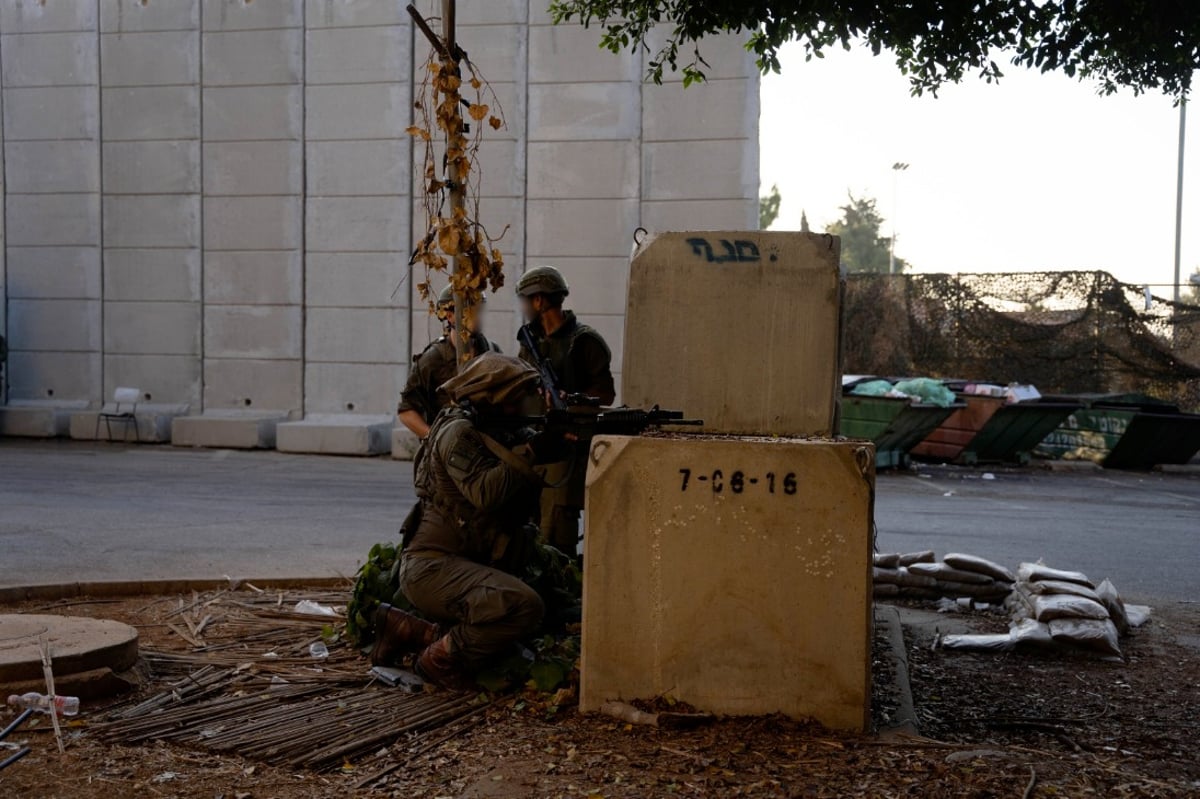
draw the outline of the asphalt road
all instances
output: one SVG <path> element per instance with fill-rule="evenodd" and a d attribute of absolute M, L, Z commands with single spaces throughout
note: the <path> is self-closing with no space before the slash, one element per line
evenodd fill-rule
<path fill-rule="evenodd" d="M 383 459 L 364 459 L 62 442 L 31 442 L 0 438 L 0 586 L 54 582 L 220 576 L 259 577 L 351 575 L 373 542 L 392 539 L 412 499 L 410 464 Z M 880 475 L 877 494 L 878 545 L 881 551 L 965 551 L 1010 564 L 1041 558 L 1055 567 L 1083 570 L 1095 579 L 1110 577 L 1128 597 L 1144 600 L 1200 600 L 1200 476 L 1125 473 L 1056 474 L 1032 470 L 997 471 L 986 481 L 981 470 L 928 469 L 923 474 Z"/>

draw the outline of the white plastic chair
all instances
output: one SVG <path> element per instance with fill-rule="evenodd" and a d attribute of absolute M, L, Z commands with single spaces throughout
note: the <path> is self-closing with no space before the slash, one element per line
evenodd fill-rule
<path fill-rule="evenodd" d="M 124 425 L 122 441 L 127 442 L 129 429 L 131 425 L 135 434 L 135 441 L 140 442 L 140 437 L 136 417 L 136 408 L 141 395 L 140 389 L 131 387 L 117 387 L 114 392 L 113 400 L 115 404 L 114 411 L 105 411 L 102 407 L 97 416 L 94 436 L 97 440 L 101 421 L 105 423 L 108 441 L 112 441 L 111 423 L 114 421 Z"/>

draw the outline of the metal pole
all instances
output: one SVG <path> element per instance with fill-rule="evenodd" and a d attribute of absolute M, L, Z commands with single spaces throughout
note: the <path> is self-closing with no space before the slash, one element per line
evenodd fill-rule
<path fill-rule="evenodd" d="M 1186 130 L 1186 94 L 1180 97 L 1179 110 L 1179 127 L 1176 214 L 1175 221 L 1174 277 L 1174 302 L 1179 303 L 1181 296 L 1181 247 L 1182 213 L 1184 181 L 1185 134 Z"/>
<path fill-rule="evenodd" d="M 445 46 L 444 65 L 451 74 L 459 75 L 456 39 L 456 0 L 442 0 L 442 27 Z M 468 319 L 471 312 L 466 303 L 464 295 L 460 291 L 454 290 L 455 328 L 453 338 L 460 371 L 469 356 Z M 465 186 L 461 180 L 456 160 L 448 160 L 447 177 L 449 185 L 449 202 L 452 224 L 457 224 L 460 214 L 465 212 L 466 205 Z M 448 148 L 453 138 L 462 132 L 461 106 L 456 97 L 453 106 L 455 110 L 449 122 L 446 139 Z M 458 286 L 468 267 L 461 255 L 454 255 L 453 260 L 453 281 Z"/>
<path fill-rule="evenodd" d="M 893 194 L 892 225 L 889 249 L 889 274 L 895 274 L 895 260 L 894 253 L 896 234 L 896 226 L 898 214 L 898 176 L 901 171 L 905 171 L 909 168 L 909 164 L 901 162 L 895 162 L 892 167 L 893 173 Z"/>

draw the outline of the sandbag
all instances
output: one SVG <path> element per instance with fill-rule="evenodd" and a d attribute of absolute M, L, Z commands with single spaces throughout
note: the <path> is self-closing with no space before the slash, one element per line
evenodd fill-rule
<path fill-rule="evenodd" d="M 1106 578 L 1096 589 L 1097 598 L 1109 612 L 1109 617 L 1116 627 L 1120 635 L 1126 635 L 1130 630 L 1130 623 L 1126 612 L 1125 605 L 1119 593 L 1110 580 Z"/>
<path fill-rule="evenodd" d="M 1008 569 L 1001 565 L 980 557 L 959 553 L 949 553 L 942 558 L 945 563 L 957 569 L 964 571 L 977 572 L 991 577 L 996 580 L 1012 583 L 1016 580 L 1015 575 Z"/>
<path fill-rule="evenodd" d="M 909 572 L 918 575 L 931 577 L 941 581 L 984 585 L 994 583 L 993 578 L 977 572 L 963 571 L 943 563 L 915 563 L 908 567 Z"/>
<path fill-rule="evenodd" d="M 878 598 L 895 597 L 899 595 L 900 591 L 900 586 L 894 584 L 876 583 L 873 588 L 873 595 Z"/>
<path fill-rule="evenodd" d="M 970 651 L 1001 652 L 1010 651 L 1015 644 L 1009 634 L 970 634 L 968 635 L 945 635 L 938 641 L 938 647 L 942 649 Z"/>
<path fill-rule="evenodd" d="M 898 584 L 904 587 L 932 589 L 936 586 L 937 580 L 931 577 L 912 573 L 909 569 L 903 567 L 896 570 L 898 574 Z"/>
<path fill-rule="evenodd" d="M 1058 619 L 1075 619 L 1108 620 L 1109 616 L 1107 609 L 1098 602 L 1078 596 L 1063 594 L 1038 595 L 1033 598 L 1034 610 L 1034 617 L 1037 621 L 1048 622 Z"/>
<path fill-rule="evenodd" d="M 903 598 L 928 600 L 942 598 L 941 593 L 937 589 L 904 586 L 900 586 L 899 591 L 899 597 Z"/>
<path fill-rule="evenodd" d="M 1049 621 L 1049 627 L 1053 640 L 1057 643 L 1072 645 L 1119 657 L 1121 656 L 1116 626 L 1108 619 L 1099 620 L 1070 618 L 1061 618 Z"/>
<path fill-rule="evenodd" d="M 1008 596 L 1011 589 L 1006 585 L 994 582 L 986 585 L 945 581 L 938 580 L 935 588 L 942 592 L 943 596 L 952 597 L 966 597 L 989 600 L 1001 600 Z"/>
<path fill-rule="evenodd" d="M 899 566 L 900 555 L 895 553 L 886 554 L 882 553 L 875 553 L 873 557 L 873 563 L 876 567 L 893 569 Z"/>
<path fill-rule="evenodd" d="M 1021 581 L 1032 582 L 1043 580 L 1056 580 L 1080 584 L 1094 589 L 1095 585 L 1083 573 L 1066 571 L 1051 568 L 1039 563 L 1021 563 L 1018 570 L 1018 577 Z"/>
<path fill-rule="evenodd" d="M 1022 584 L 1027 586 L 1030 594 L 1068 594 L 1083 597 L 1098 602 L 1103 602 L 1097 591 L 1080 584 L 1056 580 L 1045 580 Z"/>
<path fill-rule="evenodd" d="M 1048 647 L 1053 645 L 1052 633 L 1048 624 L 1039 622 L 1033 619 L 1026 618 L 1014 623 L 1010 629 L 1010 636 L 1016 644 L 1029 647 Z"/>
<path fill-rule="evenodd" d="M 1149 606 L 1137 605 L 1125 605 L 1124 607 L 1131 628 L 1136 628 L 1140 627 L 1148 621 L 1151 615 L 1151 609 Z"/>
<path fill-rule="evenodd" d="M 873 583 L 878 584 L 885 583 L 899 585 L 901 577 L 901 570 L 877 567 L 873 567 Z"/>
<path fill-rule="evenodd" d="M 900 555 L 898 561 L 900 566 L 909 566 L 918 563 L 931 563 L 935 561 L 936 557 L 934 552 L 930 550 L 904 554 Z"/>

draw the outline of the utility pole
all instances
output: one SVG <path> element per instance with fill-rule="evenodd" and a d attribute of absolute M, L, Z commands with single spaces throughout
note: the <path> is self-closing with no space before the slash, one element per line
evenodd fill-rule
<path fill-rule="evenodd" d="M 1180 97 L 1179 108 L 1179 128 L 1176 207 L 1174 253 L 1174 302 L 1179 304 L 1181 297 L 1181 240 L 1184 179 L 1184 167 L 1187 99 L 1185 94 Z"/>
<path fill-rule="evenodd" d="M 445 74 L 460 77 L 459 63 L 465 55 L 456 42 L 456 0 L 442 0 L 442 38 L 438 37 L 413 5 L 408 5 L 407 10 L 414 22 L 441 57 Z M 467 298 L 457 289 L 453 292 L 455 325 L 452 337 L 460 371 L 470 357 L 471 347 L 468 322 L 472 309 L 467 306 Z M 445 184 L 449 194 L 449 215 L 453 225 L 466 213 L 466 186 L 460 175 L 457 159 L 446 157 L 447 171 Z M 454 141 L 464 133 L 459 89 L 447 92 L 447 100 L 451 102 L 453 110 L 446 124 L 445 139 L 448 156 Z M 470 265 L 461 254 L 453 254 L 452 285 L 460 285 Z"/>
<path fill-rule="evenodd" d="M 889 250 L 889 274 L 895 274 L 895 258 L 894 254 L 896 235 L 896 222 L 898 215 L 898 176 L 901 171 L 905 171 L 909 168 L 909 164 L 901 162 L 895 162 L 892 167 L 893 173 L 893 193 L 892 226 Z"/>

